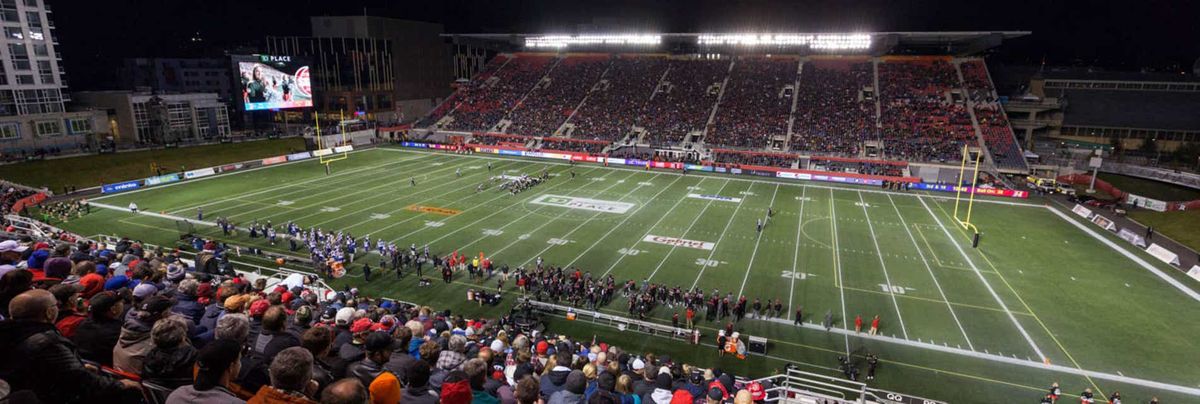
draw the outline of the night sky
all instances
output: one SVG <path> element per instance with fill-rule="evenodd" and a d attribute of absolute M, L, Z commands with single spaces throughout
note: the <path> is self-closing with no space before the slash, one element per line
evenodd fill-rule
<path fill-rule="evenodd" d="M 726 32 L 730 31 L 789 32 L 1028 30 L 1034 35 L 1006 43 L 992 55 L 992 62 L 1017 64 L 1046 62 L 1052 65 L 1094 66 L 1114 70 L 1191 71 L 1191 65 L 1200 55 L 1200 1 L 1181 0 L 1093 1 L 1025 0 L 980 2 L 923 0 L 757 1 L 742 0 L 696 1 L 638 0 L 570 1 L 566 0 L 486 1 L 423 0 L 419 1 L 350 0 L 108 0 L 102 1 L 50 0 L 69 83 L 75 89 L 115 88 L 115 74 L 122 58 L 216 56 L 237 46 L 257 46 L 266 35 L 308 35 L 310 15 L 375 15 L 442 23 L 452 33 L 512 33 L 573 32 L 580 23 L 645 32 Z"/>

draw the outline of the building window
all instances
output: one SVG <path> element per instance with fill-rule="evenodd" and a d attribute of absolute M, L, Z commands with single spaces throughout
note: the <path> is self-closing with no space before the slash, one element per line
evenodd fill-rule
<path fill-rule="evenodd" d="M 75 119 L 68 119 L 69 130 L 71 134 L 86 134 L 92 132 L 92 123 L 90 119 L 75 118 Z"/>
<path fill-rule="evenodd" d="M 21 27 L 6 26 L 8 27 L 4 27 L 4 34 L 6 38 L 13 39 L 24 39 L 24 35 Z"/>
<path fill-rule="evenodd" d="M 32 75 L 17 75 L 17 84 L 28 85 L 36 84 Z"/>
<path fill-rule="evenodd" d="M 20 138 L 19 128 L 19 124 L 14 122 L 10 122 L 6 123 L 0 123 L 0 140 L 14 140 Z"/>
<path fill-rule="evenodd" d="M 39 31 L 43 27 L 41 17 L 39 12 L 35 11 L 26 11 L 26 18 L 28 26 L 33 30 Z"/>
<path fill-rule="evenodd" d="M 61 135 L 61 124 L 57 121 L 39 121 L 35 123 L 36 133 L 39 136 L 56 136 Z"/>
<path fill-rule="evenodd" d="M 42 84 L 54 84 L 55 75 L 54 75 L 50 61 L 42 60 L 37 61 L 38 68 L 38 72 L 40 76 L 40 80 Z"/>
<path fill-rule="evenodd" d="M 15 70 L 30 70 L 31 66 L 29 61 L 29 57 L 26 46 L 21 43 L 9 43 L 8 46 L 11 59 Z"/>
<path fill-rule="evenodd" d="M 39 3 L 38 0 L 24 0 L 24 5 L 28 7 L 32 7 L 34 8 L 39 7 Z"/>
<path fill-rule="evenodd" d="M 49 56 L 48 47 L 46 44 L 39 43 L 35 43 L 33 46 L 35 56 L 40 56 L 44 57 Z"/>

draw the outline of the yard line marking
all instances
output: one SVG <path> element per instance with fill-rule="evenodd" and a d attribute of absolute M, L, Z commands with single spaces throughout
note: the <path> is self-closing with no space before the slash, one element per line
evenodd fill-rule
<path fill-rule="evenodd" d="M 380 165 L 374 165 L 362 168 L 314 178 L 294 183 L 283 184 L 248 193 L 233 195 L 236 197 L 241 198 L 258 195 L 292 187 L 362 172 L 375 170 L 402 163 L 410 162 L 434 155 L 427 155 L 421 157 L 404 159 Z M 179 184 L 191 184 L 197 181 L 206 180 L 216 178 L 221 178 L 266 168 L 274 168 L 283 166 L 290 163 L 273 165 L 246 170 L 236 171 L 226 176 L 211 176 L 198 179 L 168 184 L 161 186 L 141 189 L 130 192 L 130 193 L 163 188 Z M 220 203 L 227 202 L 224 200 L 218 200 L 216 201 L 183 207 L 170 212 L 175 213 L 185 212 L 200 207 L 209 206 Z M 300 163 L 305 161 L 296 161 L 291 163 Z M 287 192 L 283 195 L 291 194 L 293 192 Z M 115 194 L 111 196 L 127 194 Z"/>
<path fill-rule="evenodd" d="M 759 245 L 762 239 L 763 231 L 759 231 L 744 277 L 743 281 L 739 290 L 738 296 L 741 297 L 749 275 L 754 262 Z M 769 206 L 773 207 L 780 185 L 777 184 L 774 190 Z M 764 231 L 765 229 L 765 225 L 770 219 L 769 215 L 764 218 Z M 791 308 L 789 302 L 789 312 Z"/>
<path fill-rule="evenodd" d="M 831 219 L 830 221 L 832 233 L 832 251 L 834 260 L 835 278 L 835 283 L 839 290 L 842 315 L 841 319 L 844 330 L 848 331 L 847 314 L 845 302 L 845 295 L 843 287 L 841 275 L 839 246 L 836 222 L 837 222 L 834 200 L 833 189 L 830 189 L 830 209 Z M 849 333 L 843 333 L 845 338 L 846 356 L 850 355 Z"/>
<path fill-rule="evenodd" d="M 666 213 L 659 217 L 657 221 L 649 227 L 645 233 L 640 237 L 636 238 L 634 242 L 626 249 L 632 249 L 648 235 L 686 199 L 681 197 L 672 206 Z M 600 240 L 607 238 L 607 237 L 620 226 L 616 226 L 595 242 L 586 250 L 570 262 L 573 263 L 584 255 L 598 244 Z M 600 277 L 608 275 L 627 255 L 621 254 L 618 258 Z M 707 178 L 701 177 L 700 181 L 696 183 L 695 187 L 704 182 Z"/>
<path fill-rule="evenodd" d="M 877 234 L 874 230 L 873 225 L 868 212 L 867 205 L 861 192 L 858 192 L 861 207 L 864 213 L 865 220 L 868 225 L 869 232 L 871 233 L 871 239 L 873 243 L 882 268 L 891 298 L 901 327 L 902 333 L 905 339 L 909 338 L 894 292 L 893 285 L 890 281 L 890 276 L 888 273 L 882 251 L 878 243 Z"/>
<path fill-rule="evenodd" d="M 548 225 L 556 221 L 563 216 L 572 211 L 570 208 L 560 208 L 562 211 L 555 217 L 545 221 L 534 229 L 527 232 L 526 234 L 531 234 L 538 231 Z M 488 255 L 492 256 L 493 258 L 522 240 L 521 238 L 516 238 L 511 242 L 497 250 L 490 252 Z M 513 221 L 513 223 L 520 222 L 523 218 L 533 214 L 543 208 L 542 205 L 519 219 Z M 620 182 L 614 182 L 612 184 L 600 191 L 594 193 L 598 194 L 613 188 L 621 184 Z M 631 174 L 623 179 L 631 178 L 635 174 Z M 637 190 L 639 188 L 635 187 L 630 192 Z M 464 246 L 459 249 L 464 249 L 468 246 Z"/>
<path fill-rule="evenodd" d="M 945 267 L 945 266 L 937 255 L 927 238 L 924 236 L 923 232 L 915 222 L 912 227 L 916 229 L 918 234 L 924 243 L 931 253 L 933 257 L 935 263 L 939 266 Z M 896 205 L 893 203 L 894 207 Z"/>
<path fill-rule="evenodd" d="M 720 233 L 718 239 L 705 262 L 693 283 L 690 288 L 694 290 L 703 275 L 709 266 L 706 262 L 711 262 L 714 255 L 724 237 L 728 234 L 730 225 L 731 225 L 738 212 L 748 198 L 741 198 L 724 228 Z M 747 190 L 751 188 L 753 184 L 747 188 Z"/>
<path fill-rule="evenodd" d="M 482 218 L 476 220 L 466 225 L 458 227 L 454 230 L 433 240 L 426 242 L 426 244 L 433 244 L 462 230 L 468 228 L 472 228 L 477 224 L 482 222 L 498 214 L 505 212 L 505 210 L 500 209 Z M 564 181 L 558 183 L 527 197 L 521 201 L 522 204 L 569 182 Z M 463 210 L 463 213 L 470 211 L 477 208 L 487 206 L 487 204 L 506 195 L 501 195 L 484 202 Z M 396 241 L 401 240 L 421 231 L 428 229 L 427 227 L 423 227 L 397 238 Z M 497 229 L 492 230 L 501 230 L 514 222 L 510 222 Z M 583 173 L 588 173 L 593 171 L 597 168 L 593 168 Z M 448 220 L 463 215 L 460 214 L 447 219 Z M 574 189 L 581 189 L 585 184 L 584 184 Z M 472 243 L 477 242 L 478 239 Z"/>
<path fill-rule="evenodd" d="M 800 239 L 803 228 L 803 218 L 804 204 L 807 199 L 806 196 L 806 188 L 802 188 L 802 194 L 799 201 L 800 205 L 799 212 L 797 216 L 798 232 L 797 230 L 794 252 L 792 270 L 793 274 L 798 272 L 798 257 L 800 249 Z M 789 310 L 788 319 L 791 319 L 795 309 L 794 303 L 794 294 L 795 278 L 794 276 L 790 278 L 789 301 Z"/>
<path fill-rule="evenodd" d="M 911 231 L 893 199 L 888 195 L 889 202 L 891 203 L 899 218 L 903 227 L 908 235 L 920 257 L 922 262 L 931 276 L 938 291 L 942 298 L 945 302 L 956 324 L 962 333 L 969 349 L 974 350 L 974 347 L 948 299 L 929 263 L 926 259 Z"/>
<path fill-rule="evenodd" d="M 925 202 L 922 196 L 917 195 L 917 199 L 943 230 L 944 234 L 948 237 L 964 259 L 975 272 L 982 283 L 997 302 L 1004 310 L 1007 315 L 1031 347 L 1043 362 L 1049 364 L 1049 359 L 1040 349 L 1032 339 L 1032 338 L 1015 317 L 972 260 L 959 244 L 958 240 L 953 237 L 937 215 L 933 212 Z"/>
<path fill-rule="evenodd" d="M 668 251 L 650 275 L 644 279 L 647 281 L 652 278 L 676 249 L 678 245 L 672 245 Z M 686 237 L 688 233 L 695 224 L 711 205 L 714 200 L 709 200 L 701 211 L 680 236 L 681 238 Z M 643 236 L 635 240 L 633 244 L 628 248 L 632 249 L 648 235 L 653 231 L 654 226 L 651 226 Z M 606 270 L 605 274 L 607 274 L 627 255 L 622 255 Z M 718 194 L 731 182 L 727 180 L 716 193 Z M 665 214 L 659 221 L 666 217 Z M 679 198 L 682 200 L 687 198 Z"/>
<path fill-rule="evenodd" d="M 596 212 L 589 218 L 559 238 L 566 238 L 591 221 L 604 213 L 602 212 Z M 551 244 L 531 257 L 521 264 L 522 268 L 537 257 L 539 257 L 555 245 Z M 678 177 L 666 186 L 665 186 L 648 200 L 652 201 L 667 189 L 675 184 L 682 177 Z M 650 202 L 642 204 L 632 211 L 626 214 L 626 218 L 621 223 L 634 215 Z M 639 188 L 635 188 L 618 200 L 623 199 L 635 191 L 639 190 Z M 660 174 L 656 174 L 651 180 L 658 178 Z M 613 227 L 619 227 L 619 224 Z"/>

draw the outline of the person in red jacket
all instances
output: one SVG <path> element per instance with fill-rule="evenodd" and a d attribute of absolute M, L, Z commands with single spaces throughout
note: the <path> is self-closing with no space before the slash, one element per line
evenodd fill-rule
<path fill-rule="evenodd" d="M 875 315 L 872 321 L 870 331 L 869 329 L 869 334 L 872 335 L 877 335 L 879 327 L 880 322 L 880 318 L 879 315 Z"/>
<path fill-rule="evenodd" d="M 690 306 L 688 306 L 685 314 L 686 326 L 688 329 L 692 329 L 694 325 L 693 320 L 694 322 L 695 313 L 694 309 Z"/>
<path fill-rule="evenodd" d="M 855 328 L 856 332 L 861 332 L 861 329 L 863 325 L 863 321 L 861 315 L 856 315 L 855 322 Z"/>
<path fill-rule="evenodd" d="M 51 287 L 49 291 L 56 298 L 58 309 L 58 315 L 55 321 L 55 326 L 64 337 L 71 339 L 74 335 L 76 327 L 87 318 L 84 314 L 80 313 L 82 300 L 80 293 L 83 289 L 83 286 L 76 284 L 59 284 Z"/>

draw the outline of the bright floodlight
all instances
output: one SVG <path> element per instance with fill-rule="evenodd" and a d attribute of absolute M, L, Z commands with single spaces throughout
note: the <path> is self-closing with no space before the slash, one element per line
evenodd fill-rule
<path fill-rule="evenodd" d="M 707 34 L 698 36 L 698 44 L 705 45 L 769 46 L 806 46 L 818 50 L 845 50 L 868 49 L 871 44 L 871 36 L 867 34 L 714 34 Z"/>
<path fill-rule="evenodd" d="M 637 34 L 630 35 L 551 35 L 528 37 L 525 41 L 525 46 L 532 48 L 564 48 L 569 46 L 590 45 L 639 45 L 648 46 L 661 44 L 662 39 L 661 35 Z"/>

